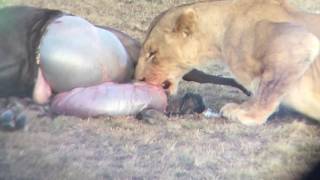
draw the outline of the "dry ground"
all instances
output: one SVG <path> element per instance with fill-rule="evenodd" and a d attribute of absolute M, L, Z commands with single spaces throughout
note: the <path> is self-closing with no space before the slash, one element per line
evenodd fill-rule
<path fill-rule="evenodd" d="M 29 127 L 24 131 L 10 133 L 6 132 L 0 132 L 0 179 L 102 179 L 233 179 L 299 179 L 320 157 L 320 132 L 319 125 L 296 115 L 275 116 L 267 125 L 254 128 L 249 128 L 238 124 L 227 122 L 221 119 L 207 119 L 202 116 L 188 116 L 172 118 L 166 123 L 158 125 L 149 125 L 138 121 L 131 117 L 90 119 L 83 120 L 69 117 L 59 117 L 52 120 L 48 118 L 38 118 L 36 112 L 28 107 L 27 113 L 30 118 Z M 162 11 L 171 6 L 187 2 L 192 2 L 192 0 L 103 0 L 28 0 L 8 1 L 0 0 L 5 4 L 24 4 L 42 7 L 57 8 L 84 17 L 97 24 L 108 25 L 118 28 L 141 40 L 152 18 Z M 236 90 L 229 88 L 211 85 L 200 85 L 193 83 L 183 83 L 181 94 L 187 91 L 199 93 L 204 97 L 207 105 L 216 111 L 226 102 L 235 101 L 241 101 L 246 98 Z M 320 0 L 293 0 L 294 3 L 305 9 L 315 11 L 320 10 Z M 208 70 L 216 74 L 224 73 L 220 67 L 212 67 Z"/>

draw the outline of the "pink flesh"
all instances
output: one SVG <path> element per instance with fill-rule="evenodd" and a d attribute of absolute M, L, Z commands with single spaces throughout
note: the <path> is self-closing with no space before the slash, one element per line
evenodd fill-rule
<path fill-rule="evenodd" d="M 40 67 L 39 69 L 35 85 L 33 92 L 33 98 L 35 102 L 39 104 L 43 104 L 48 103 L 50 98 L 52 94 L 52 91 L 48 83 L 44 77 L 42 71 Z"/>
<path fill-rule="evenodd" d="M 104 115 L 115 116 L 130 115 L 134 115 L 145 109 L 152 108 L 161 111 L 165 111 L 167 104 L 167 97 L 162 88 L 149 85 L 142 83 L 128 84 L 104 83 L 100 85 L 83 88 L 77 88 L 69 92 L 61 93 L 54 97 L 51 108 L 55 113 L 80 117 L 82 118 L 93 117 Z"/>
<path fill-rule="evenodd" d="M 53 112 L 60 114 L 76 116 L 81 118 L 94 117 L 104 115 L 114 116 L 129 115 L 134 115 L 145 109 L 151 108 L 164 112 L 167 106 L 167 97 L 162 88 L 143 83 L 127 84 L 119 84 L 108 82 L 100 85 L 83 88 L 77 88 L 71 91 L 58 94 L 53 98 L 52 107 Z M 48 103 L 50 98 L 52 95 L 52 91 L 48 83 L 43 75 L 42 70 L 39 68 L 38 74 L 33 94 L 34 101 L 40 104 Z"/>

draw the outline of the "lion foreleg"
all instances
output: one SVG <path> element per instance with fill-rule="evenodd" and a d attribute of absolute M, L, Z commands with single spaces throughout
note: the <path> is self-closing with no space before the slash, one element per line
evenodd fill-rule
<path fill-rule="evenodd" d="M 235 121 L 239 121 L 246 125 L 256 125 L 263 124 L 274 111 L 276 110 L 282 99 L 291 88 L 295 88 L 294 85 L 303 75 L 307 69 L 317 56 L 319 49 L 319 40 L 313 35 L 300 29 L 291 29 L 289 30 L 285 29 L 267 45 L 266 52 L 262 59 L 258 61 L 262 63 L 261 75 L 259 76 L 260 82 L 254 95 L 247 101 L 242 104 L 235 104 L 233 103 L 225 105 L 221 110 L 221 115 L 226 118 Z"/>

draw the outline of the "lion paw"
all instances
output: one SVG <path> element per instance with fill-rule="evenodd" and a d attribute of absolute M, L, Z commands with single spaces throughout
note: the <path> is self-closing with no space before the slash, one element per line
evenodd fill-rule
<path fill-rule="evenodd" d="M 228 103 L 230 104 L 226 104 L 220 111 L 220 115 L 225 118 L 232 121 L 240 122 L 245 125 L 250 126 L 255 126 L 263 124 L 266 120 L 263 118 L 261 118 L 254 113 L 250 113 L 246 108 L 244 108 L 240 105 L 233 103 Z"/>

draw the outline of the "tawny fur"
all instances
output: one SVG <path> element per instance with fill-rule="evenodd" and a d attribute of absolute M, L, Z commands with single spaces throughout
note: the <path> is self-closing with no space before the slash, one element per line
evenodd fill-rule
<path fill-rule="evenodd" d="M 228 119 L 242 122 L 247 125 L 254 125 L 263 124 L 276 109 L 282 103 L 293 108 L 309 117 L 320 120 L 320 64 L 319 49 L 320 27 L 320 16 L 300 11 L 292 6 L 285 0 L 236 0 L 234 1 L 207 1 L 190 4 L 170 9 L 155 19 L 150 29 L 141 51 L 135 75 L 137 80 L 145 80 L 150 83 L 160 85 L 166 81 L 172 82 L 169 90 L 172 94 L 176 91 L 178 83 L 184 74 L 194 68 L 203 66 L 206 62 L 220 60 L 227 65 L 237 81 L 252 91 L 254 95 L 247 101 L 242 104 L 227 104 L 221 110 L 221 114 Z"/>

